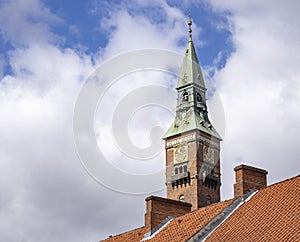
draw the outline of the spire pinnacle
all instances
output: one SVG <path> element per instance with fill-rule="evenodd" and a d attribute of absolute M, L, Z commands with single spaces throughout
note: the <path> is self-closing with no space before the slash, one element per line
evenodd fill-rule
<path fill-rule="evenodd" d="M 192 22 L 191 18 L 190 9 L 188 11 L 189 22 L 188 20 L 189 32 L 190 37 L 191 37 L 192 29 L 191 28 Z"/>

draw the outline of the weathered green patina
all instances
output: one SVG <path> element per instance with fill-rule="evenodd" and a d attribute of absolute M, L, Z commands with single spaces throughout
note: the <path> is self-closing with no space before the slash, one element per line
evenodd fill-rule
<path fill-rule="evenodd" d="M 188 44 L 183 62 L 180 73 L 178 83 L 177 89 L 193 83 L 199 85 L 200 88 L 206 89 L 202 73 L 197 56 L 192 39 L 192 37 L 190 34 Z"/>
<path fill-rule="evenodd" d="M 204 80 L 197 56 L 194 46 L 191 33 L 192 32 L 191 27 L 192 22 L 190 21 L 188 22 L 189 28 L 189 38 L 187 47 L 185 55 L 181 69 L 179 77 L 177 89 L 178 94 L 176 112 L 176 116 L 174 121 L 171 126 L 165 134 L 163 138 L 164 139 L 180 134 L 194 130 L 199 130 L 204 132 L 220 140 L 221 140 L 221 137 L 212 125 L 208 118 L 208 114 L 206 102 L 206 89 Z"/>

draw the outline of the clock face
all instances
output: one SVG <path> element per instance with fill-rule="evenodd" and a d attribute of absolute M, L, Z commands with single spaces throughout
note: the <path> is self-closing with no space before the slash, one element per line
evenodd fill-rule
<path fill-rule="evenodd" d="M 185 146 L 180 146 L 176 148 L 175 147 L 174 156 L 174 163 L 180 163 L 186 161 L 188 157 L 187 154 L 187 145 L 183 145 Z"/>
<path fill-rule="evenodd" d="M 214 151 L 212 147 L 205 145 L 203 147 L 203 160 L 212 164 L 214 163 Z"/>

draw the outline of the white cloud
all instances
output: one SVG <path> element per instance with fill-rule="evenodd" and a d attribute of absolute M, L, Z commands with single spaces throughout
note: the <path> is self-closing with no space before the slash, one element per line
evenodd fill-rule
<path fill-rule="evenodd" d="M 11 0 L 0 2 L 0 29 L 2 34 L 5 41 L 9 41 L 13 46 L 25 45 L 26 46 L 30 44 L 39 43 L 51 43 L 56 42 L 61 39 L 50 31 L 50 25 L 56 23 L 62 22 L 62 19 L 55 15 L 50 12 L 48 8 L 44 6 L 42 2 L 38 0 L 28 0 L 24 1 L 20 0 L 13 1 Z"/>
<path fill-rule="evenodd" d="M 225 197 L 232 197 L 231 186 L 233 179 L 232 167 L 241 162 L 264 168 L 269 171 L 269 182 L 273 183 L 292 176 L 299 173 L 297 158 L 300 154 L 298 149 L 300 128 L 300 113 L 296 110 L 300 103 L 300 74 L 298 66 L 300 59 L 299 45 L 300 33 L 296 10 L 300 6 L 297 1 L 280 2 L 260 1 L 243 2 L 235 1 L 211 1 L 217 11 L 231 11 L 230 20 L 233 26 L 232 40 L 236 50 L 227 61 L 225 68 L 219 71 L 216 75 L 219 90 L 225 109 L 227 130 L 223 150 L 223 179 L 226 183 L 223 191 Z"/>
<path fill-rule="evenodd" d="M 70 50 L 61 51 L 52 46 L 44 46 L 45 48 L 34 47 L 16 51 L 12 54 L 17 59 L 11 58 L 16 70 L 12 76 L 7 76 L 0 82 L 1 136 L 0 145 L 1 161 L 0 165 L 2 171 L 1 182 L 1 193 L 6 197 L 1 209 L 0 238 L 4 241 L 18 241 L 23 239 L 27 241 L 46 241 L 51 238 L 60 242 L 64 236 L 72 238 L 73 224 L 71 211 L 76 209 L 77 203 L 86 203 L 82 196 L 78 197 L 77 193 L 83 194 L 89 189 L 85 184 L 90 179 L 82 168 L 74 150 L 72 135 L 72 111 L 82 76 L 86 74 L 91 67 L 88 60 L 82 59 Z M 90 201 L 99 200 L 99 196 L 89 197 L 92 193 L 88 191 L 86 195 Z M 78 207 L 76 213 L 84 213 L 86 206 Z M 49 64 L 44 68 L 39 64 L 43 61 Z M 86 213 L 96 213 L 93 211 L 86 211 Z M 47 61 L 43 58 L 47 56 Z"/>
<path fill-rule="evenodd" d="M 133 50 L 147 48 L 160 48 L 169 50 L 173 50 L 177 48 L 176 42 L 180 37 L 184 36 L 185 32 L 181 25 L 175 23 L 174 29 L 172 31 L 168 30 L 169 27 L 167 23 L 164 23 L 164 25 L 158 26 L 152 23 L 148 19 L 141 15 L 131 16 L 128 12 L 123 10 L 117 13 L 110 21 L 111 26 L 117 26 L 116 30 L 112 32 L 110 40 L 108 44 L 105 49 L 105 56 L 110 56 L 118 54 L 129 50 Z"/>
<path fill-rule="evenodd" d="M 72 117 L 74 104 L 82 83 L 94 66 L 91 63 L 91 57 L 67 48 L 63 49 L 57 46 L 57 40 L 63 38 L 53 34 L 50 30 L 50 25 L 54 22 L 63 21 L 51 13 L 44 5 L 37 1 L 6 2 L 1 9 L 0 23 L 3 36 L 13 47 L 7 54 L 12 73 L 3 77 L 0 83 L 0 108 L 1 112 L 0 127 L 1 136 L 0 145 L 1 168 L 2 172 L 0 187 L 1 195 L 1 202 L 0 241 L 96 241 L 113 233 L 143 224 L 144 196 L 127 196 L 109 190 L 93 181 L 83 168 L 77 156 L 73 142 L 72 125 Z M 111 55 L 137 48 L 154 47 L 163 47 L 167 49 L 176 47 L 176 38 L 182 36 L 179 24 L 174 32 L 166 36 L 152 23 L 142 16 L 134 17 L 127 14 L 124 10 L 119 12 L 114 19 L 118 27 L 113 32 L 105 52 L 99 59 L 103 60 Z M 142 44 L 130 45 L 127 38 L 126 29 L 132 28 L 136 36 L 146 36 L 147 27 L 151 33 L 151 38 L 147 37 L 142 40 Z M 132 223 L 125 223 L 129 215 Z M 13 9 L 15 14 L 8 15 Z M 165 44 L 157 46 L 161 41 Z"/>

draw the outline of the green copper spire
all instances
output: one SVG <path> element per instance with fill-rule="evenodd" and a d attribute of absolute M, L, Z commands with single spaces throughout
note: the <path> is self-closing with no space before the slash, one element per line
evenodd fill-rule
<path fill-rule="evenodd" d="M 178 95 L 177 99 L 176 116 L 174 122 L 166 133 L 163 138 L 165 139 L 169 137 L 177 135 L 190 131 L 195 130 L 199 130 L 205 132 L 205 133 L 221 140 L 220 136 L 214 128 L 208 118 L 208 114 L 206 102 L 206 89 L 205 84 L 202 73 L 192 39 L 192 31 L 191 27 L 192 23 L 191 18 L 188 22 L 189 30 L 189 38 L 187 47 L 180 73 L 177 88 Z"/>
<path fill-rule="evenodd" d="M 178 84 L 177 89 L 181 87 L 185 86 L 189 84 L 194 83 L 204 90 L 206 90 L 204 81 L 200 66 L 194 46 L 192 38 L 192 28 L 191 30 L 192 21 L 190 20 L 188 21 L 189 29 L 189 38 L 187 47 L 184 58 L 182 67 L 180 72 Z"/>

